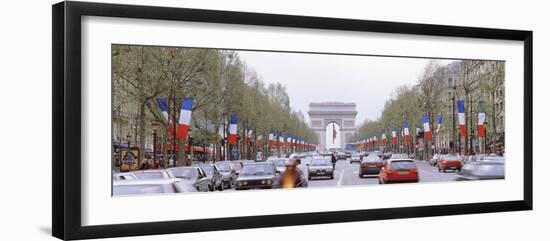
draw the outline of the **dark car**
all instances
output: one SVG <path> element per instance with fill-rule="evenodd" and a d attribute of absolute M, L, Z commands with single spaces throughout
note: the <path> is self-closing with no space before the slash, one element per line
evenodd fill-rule
<path fill-rule="evenodd" d="M 235 169 L 234 170 L 234 165 L 230 162 L 217 162 L 215 165 L 220 173 L 222 174 L 222 182 L 224 186 L 224 188 L 232 188 L 238 176 Z"/>
<path fill-rule="evenodd" d="M 223 191 L 224 187 L 222 180 L 223 178 L 222 174 L 220 172 L 216 166 L 211 164 L 205 164 L 200 166 L 200 167 L 211 181 L 211 191 L 216 190 Z"/>
<path fill-rule="evenodd" d="M 381 172 L 380 171 L 383 166 L 383 160 L 377 154 L 373 153 L 372 152 L 369 156 L 363 157 L 363 158 L 360 163 L 359 172 L 359 177 L 361 178 L 365 176 L 366 175 L 377 175 Z"/>
<path fill-rule="evenodd" d="M 276 169 L 274 165 L 270 163 L 245 163 L 237 179 L 235 187 L 236 190 L 255 189 L 259 188 L 264 189 L 269 189 L 273 188 L 276 182 Z"/>
<path fill-rule="evenodd" d="M 476 162 L 471 162 L 464 164 L 461 171 L 456 174 L 456 180 L 480 180 L 501 179 L 505 179 L 505 161 L 504 157 L 496 156 L 487 156 Z"/>
<path fill-rule="evenodd" d="M 385 160 L 390 159 L 390 158 L 392 155 L 392 153 L 390 152 L 386 152 L 382 154 L 382 159 Z"/>
<path fill-rule="evenodd" d="M 166 169 L 169 174 L 171 178 L 178 178 L 188 180 L 192 182 L 196 190 L 202 192 L 210 191 L 214 189 L 212 185 L 212 181 L 200 167 L 194 166 L 192 167 L 174 167 Z"/>
<path fill-rule="evenodd" d="M 415 163 L 412 159 L 389 159 L 385 161 L 384 166 L 381 170 L 379 176 L 379 184 L 396 183 L 414 183 L 419 182 L 418 168 Z"/>
<path fill-rule="evenodd" d="M 323 158 L 324 159 L 313 159 L 307 164 L 308 174 L 308 180 L 312 180 L 313 177 L 327 177 L 330 179 L 334 179 L 334 169 L 331 160 Z"/>

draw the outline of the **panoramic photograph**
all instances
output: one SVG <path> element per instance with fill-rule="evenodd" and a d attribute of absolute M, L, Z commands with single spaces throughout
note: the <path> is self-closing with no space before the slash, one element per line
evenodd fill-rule
<path fill-rule="evenodd" d="M 112 196 L 130 196 L 204 192 L 227 192 L 266 189 L 301 188 L 327 188 L 331 187 L 497 180 L 505 179 L 505 62 L 496 60 L 447 59 L 318 53 L 286 52 L 112 44 L 111 49 L 111 90 Z"/>

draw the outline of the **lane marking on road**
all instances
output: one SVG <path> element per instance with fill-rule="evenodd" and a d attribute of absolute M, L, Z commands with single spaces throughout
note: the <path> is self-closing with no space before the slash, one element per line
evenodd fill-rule
<path fill-rule="evenodd" d="M 345 170 L 342 170 L 341 173 L 340 177 L 338 181 L 337 186 L 340 187 L 342 182 Z"/>

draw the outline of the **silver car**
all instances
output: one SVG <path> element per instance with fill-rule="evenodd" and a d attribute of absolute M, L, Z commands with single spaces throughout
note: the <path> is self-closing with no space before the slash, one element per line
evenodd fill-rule
<path fill-rule="evenodd" d="M 222 174 L 222 183 L 224 186 L 224 188 L 232 188 L 238 176 L 234 167 L 231 162 L 217 162 L 215 165 L 220 173 Z M 241 165 L 239 164 L 238 164 L 236 165 Z"/>
<path fill-rule="evenodd" d="M 352 164 L 354 162 L 360 163 L 362 158 L 362 155 L 360 153 L 356 152 L 351 154 L 350 164 Z"/>
<path fill-rule="evenodd" d="M 115 196 L 141 195 L 145 195 L 167 193 L 175 193 L 194 192 L 196 191 L 191 181 L 181 179 L 171 178 L 169 179 L 155 179 L 133 180 L 122 180 L 114 181 L 113 184 L 112 195 Z"/>
<path fill-rule="evenodd" d="M 166 170 L 172 178 L 178 178 L 191 181 L 193 182 L 193 185 L 197 191 L 202 192 L 206 192 L 214 189 L 213 188 L 211 183 L 211 179 L 207 177 L 206 173 L 199 167 L 196 166 L 192 167 L 188 166 L 186 167 L 174 167 L 166 169 Z"/>
<path fill-rule="evenodd" d="M 327 177 L 330 179 L 334 179 L 334 168 L 332 163 L 331 160 L 325 159 L 312 159 L 310 163 L 309 162 L 307 166 L 308 168 L 308 180 L 312 180 L 313 177 Z"/>
<path fill-rule="evenodd" d="M 480 180 L 501 179 L 505 179 L 505 161 L 504 157 L 498 156 L 487 156 L 476 162 L 470 162 L 463 165 L 462 170 L 456 174 L 456 180 Z"/>
<path fill-rule="evenodd" d="M 216 165 L 208 164 L 204 164 L 199 167 L 204 171 L 204 172 L 209 180 L 210 178 L 211 187 L 210 191 L 219 190 L 219 191 L 223 191 L 224 187 L 222 180 L 222 175 L 218 169 Z"/>

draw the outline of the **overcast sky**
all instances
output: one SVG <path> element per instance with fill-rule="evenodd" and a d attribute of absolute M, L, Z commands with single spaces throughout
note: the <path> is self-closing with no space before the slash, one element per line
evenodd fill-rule
<path fill-rule="evenodd" d="M 396 88 L 402 85 L 414 85 L 423 71 L 424 66 L 428 63 L 429 59 L 362 56 L 315 54 L 291 53 L 249 51 L 239 51 L 239 54 L 249 67 L 255 70 L 263 79 L 266 84 L 278 82 L 286 86 L 290 99 L 291 108 L 302 111 L 309 122 L 308 111 L 310 102 L 325 102 L 329 101 L 352 102 L 357 103 L 357 125 L 366 119 L 374 120 L 379 117 L 385 101 L 389 98 Z"/>

